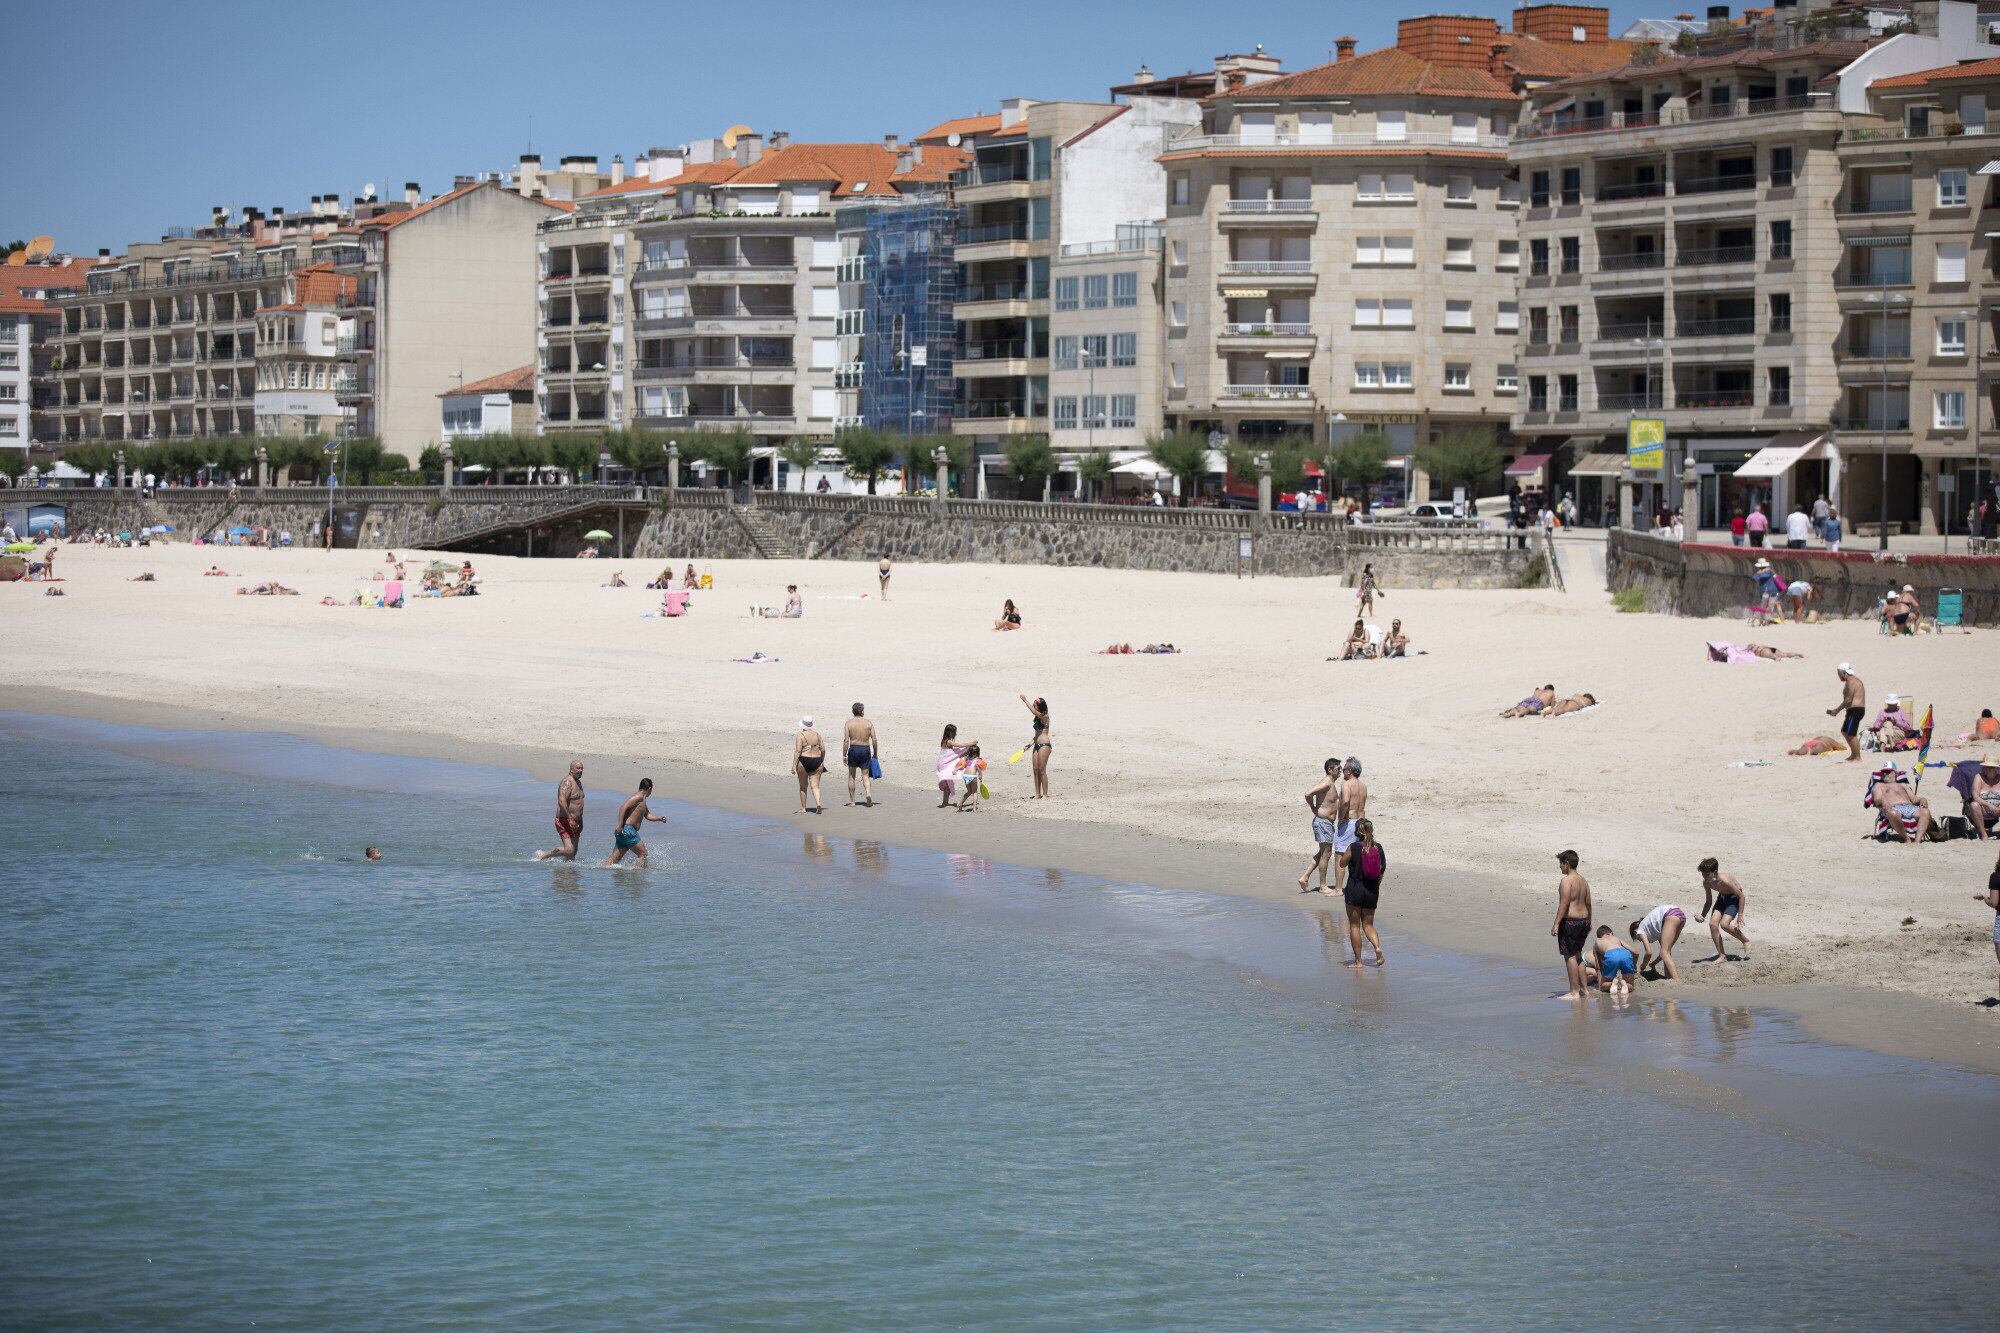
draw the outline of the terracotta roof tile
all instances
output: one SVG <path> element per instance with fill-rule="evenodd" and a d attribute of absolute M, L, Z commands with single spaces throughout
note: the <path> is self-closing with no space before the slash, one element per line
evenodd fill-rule
<path fill-rule="evenodd" d="M 533 392 L 535 381 L 535 368 L 533 364 L 528 365 L 467 384 L 436 395 L 441 398 L 505 392 L 512 393 Z"/>
<path fill-rule="evenodd" d="M 36 301 L 36 298 L 22 296 L 26 291 L 80 291 L 85 285 L 87 272 L 99 262 L 96 258 L 73 258 L 61 264 L 9 266 L 0 263 L 0 296 Z M 38 303 L 34 308 L 42 308 Z"/>
<path fill-rule="evenodd" d="M 585 193 L 578 197 L 579 202 L 609 197 L 621 196 L 656 191 L 667 191 L 673 188 L 673 180 L 656 181 L 643 177 L 632 177 L 620 183 Z"/>
<path fill-rule="evenodd" d="M 1875 89 L 1889 89 L 1924 86 L 1934 82 L 1962 79 L 2000 78 L 2000 57 L 1913 72 L 1874 81 L 1869 87 Z"/>
<path fill-rule="evenodd" d="M 1440 64 L 1394 46 L 1213 94 L 1205 102 L 1293 98 L 1412 95 L 1485 100 L 1513 100 L 1521 96 L 1520 82 L 1567 76 L 1622 64 L 1629 61 L 1634 44 L 1621 41 L 1581 44 L 1556 44 L 1520 34 L 1502 33 L 1493 37 L 1508 77 L 1497 76 L 1486 68 Z"/>
<path fill-rule="evenodd" d="M 927 144 L 932 143 L 944 143 L 954 132 L 963 138 L 984 135 L 990 135 L 1001 128 L 1001 116 L 997 113 L 987 115 L 976 115 L 948 120 L 917 136 L 912 142 Z"/>
<path fill-rule="evenodd" d="M 0 292 L 0 313 L 36 313 L 51 309 L 47 302 L 37 298 L 32 298 L 9 292 Z"/>

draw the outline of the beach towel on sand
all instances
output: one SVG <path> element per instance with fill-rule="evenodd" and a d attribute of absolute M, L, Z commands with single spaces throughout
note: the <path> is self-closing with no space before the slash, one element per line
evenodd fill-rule
<path fill-rule="evenodd" d="M 1754 653 L 1726 641 L 1708 641 L 1706 645 L 1708 656 L 1711 661 L 1731 664 L 1766 661 Z"/>

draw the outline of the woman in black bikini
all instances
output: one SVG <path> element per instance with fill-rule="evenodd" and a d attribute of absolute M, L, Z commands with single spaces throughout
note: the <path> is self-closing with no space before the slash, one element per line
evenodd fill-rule
<path fill-rule="evenodd" d="M 1022 619 L 1013 601 L 1009 598 L 1005 600 L 1001 617 L 994 624 L 994 630 L 999 631 L 1012 631 L 1020 629 L 1022 625 Z"/>
<path fill-rule="evenodd" d="M 1045 699 L 1039 697 L 1031 702 L 1024 694 L 1019 697 L 1031 714 L 1033 729 L 1031 749 L 1034 785 L 1034 799 L 1049 797 L 1048 766 L 1052 750 L 1052 733 L 1048 706 Z"/>
<path fill-rule="evenodd" d="M 800 803 L 798 813 L 821 812 L 820 786 L 825 754 L 823 739 L 814 728 L 813 719 L 809 716 L 800 718 L 800 730 L 795 738 L 794 753 L 794 771 L 799 783 Z M 810 791 L 810 808 L 807 800 Z"/>

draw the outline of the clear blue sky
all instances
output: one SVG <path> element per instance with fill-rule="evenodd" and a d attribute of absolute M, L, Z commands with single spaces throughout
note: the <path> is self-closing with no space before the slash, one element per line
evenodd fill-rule
<path fill-rule="evenodd" d="M 47 232 L 74 254 L 154 238 L 167 226 L 205 223 L 212 204 L 298 207 L 330 189 L 349 199 L 371 181 L 387 196 L 416 179 L 428 195 L 449 186 L 453 174 L 512 167 L 530 142 L 550 166 L 564 153 L 625 154 L 714 134 L 737 122 L 806 139 L 869 140 L 893 131 L 907 137 L 951 116 L 993 110 L 1003 97 L 1098 99 L 1143 63 L 1159 74 L 1206 67 L 1215 54 L 1263 45 L 1293 70 L 1325 61 L 1335 36 L 1356 35 L 1363 51 L 1392 42 L 1398 15 L 1452 10 L 1506 17 L 1512 8 L 1474 4 L 1220 3 L 1215 0 L 1006 0 L 968 5 L 947 0 L 780 0 L 580 4 L 417 0 L 250 4 L 227 0 L 0 0 L 11 103 L 0 153 L 0 242 Z M 1642 14 L 1672 14 L 1688 5 L 1613 3 L 1612 33 Z"/>

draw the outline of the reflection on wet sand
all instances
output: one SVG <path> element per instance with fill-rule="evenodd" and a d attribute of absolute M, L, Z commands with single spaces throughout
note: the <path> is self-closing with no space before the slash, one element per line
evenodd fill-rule
<path fill-rule="evenodd" d="M 994 868 L 993 863 L 984 858 L 964 854 L 952 853 L 946 857 L 951 876 L 956 879 L 987 878 L 993 874 Z"/>
<path fill-rule="evenodd" d="M 577 893 L 581 891 L 581 878 L 575 864 L 566 862 L 557 862 L 553 868 L 552 887 L 559 893 Z"/>
<path fill-rule="evenodd" d="M 831 846 L 825 835 L 815 832 L 808 831 L 803 834 L 803 853 L 814 861 L 831 862 L 833 854 Z"/>
<path fill-rule="evenodd" d="M 1754 1029 L 1755 1022 L 1752 1010 L 1746 1006 L 1713 1006 L 1710 1010 L 1711 1025 L 1723 1055 L 1734 1056 L 1736 1043 L 1749 1036 Z"/>
<path fill-rule="evenodd" d="M 889 849 L 887 845 L 873 840 L 856 840 L 851 844 L 854 867 L 858 870 L 877 875 L 885 874 L 889 868 Z"/>
<path fill-rule="evenodd" d="M 1045 886 L 1049 888 L 1059 888 L 1064 886 L 1066 882 L 1062 870 L 1052 867 L 1044 868 L 1043 874 Z"/>

